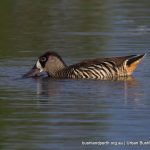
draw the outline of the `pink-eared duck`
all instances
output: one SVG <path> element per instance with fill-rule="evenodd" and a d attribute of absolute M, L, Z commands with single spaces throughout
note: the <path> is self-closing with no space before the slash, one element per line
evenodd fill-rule
<path fill-rule="evenodd" d="M 136 68 L 137 66 L 145 55 L 146 54 L 136 55 L 132 55 L 120 57 L 101 58 L 85 60 L 79 63 L 67 66 L 61 57 L 55 52 L 47 52 L 38 58 L 38 59 L 36 63 L 30 71 L 26 73 L 23 77 L 31 77 L 38 76 L 41 72 L 45 72 L 47 73 L 49 77 L 56 79 L 63 79 L 67 78 L 74 79 L 101 79 L 99 80 L 111 79 L 119 77 L 126 77 L 131 75 Z"/>

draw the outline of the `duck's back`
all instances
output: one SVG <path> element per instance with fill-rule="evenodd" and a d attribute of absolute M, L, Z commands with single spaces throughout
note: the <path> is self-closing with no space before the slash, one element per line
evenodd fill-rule
<path fill-rule="evenodd" d="M 143 56 L 141 54 L 139 58 L 136 57 L 139 57 L 139 56 L 135 55 L 129 55 L 131 56 L 120 57 L 102 58 L 95 59 L 82 61 L 82 62 L 72 65 L 69 66 L 62 71 L 58 73 L 58 76 L 65 78 L 82 79 L 110 79 L 121 76 L 126 76 L 128 75 L 128 71 L 126 67 L 127 67 L 126 63 L 127 61 L 132 59 L 135 58 L 139 59 Z"/>

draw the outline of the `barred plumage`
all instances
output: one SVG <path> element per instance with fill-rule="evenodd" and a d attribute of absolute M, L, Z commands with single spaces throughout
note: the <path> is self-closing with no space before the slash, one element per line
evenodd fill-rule
<path fill-rule="evenodd" d="M 83 61 L 79 63 L 73 65 L 67 66 L 62 59 L 57 53 L 53 52 L 47 52 L 39 58 L 37 62 L 34 66 L 31 71 L 24 75 L 24 77 L 29 77 L 38 75 L 39 73 L 44 71 L 47 72 L 50 77 L 55 78 L 63 78 L 82 79 L 104 79 L 102 80 L 108 79 L 112 79 L 118 77 L 124 77 L 132 74 L 132 73 L 135 69 L 137 65 L 141 60 L 144 56 L 144 54 L 142 55 L 133 55 L 121 57 L 101 58 Z"/>
<path fill-rule="evenodd" d="M 74 65 L 67 67 L 64 69 L 56 73 L 55 77 L 60 78 L 65 78 L 63 77 L 67 78 L 80 79 L 111 79 L 117 76 L 119 76 L 119 68 L 114 64 L 116 63 L 110 62 L 101 62 L 103 63 L 89 64 L 91 63 L 87 64 L 80 64 Z M 126 76 L 126 74 L 123 75 Z"/>

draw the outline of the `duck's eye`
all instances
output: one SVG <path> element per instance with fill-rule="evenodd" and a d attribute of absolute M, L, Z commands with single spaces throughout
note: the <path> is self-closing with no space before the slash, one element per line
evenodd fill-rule
<path fill-rule="evenodd" d="M 41 62 L 45 62 L 46 61 L 46 57 L 41 57 L 40 60 Z"/>

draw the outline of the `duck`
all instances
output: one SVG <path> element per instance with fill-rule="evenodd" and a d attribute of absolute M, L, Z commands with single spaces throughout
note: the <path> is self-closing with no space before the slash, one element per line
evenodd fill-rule
<path fill-rule="evenodd" d="M 55 52 L 47 51 L 49 52 L 46 52 L 38 58 L 34 66 L 27 73 L 22 76 L 26 78 L 33 77 L 41 76 L 39 75 L 43 72 L 46 72 L 48 76 L 54 79 L 97 79 L 102 80 L 113 79 L 119 77 L 124 77 L 131 76 L 133 72 L 137 67 L 138 63 L 139 64 L 146 54 L 139 54 L 126 56 L 110 57 L 105 57 L 93 59 L 88 59 L 72 65 L 67 65 L 59 54 Z"/>

